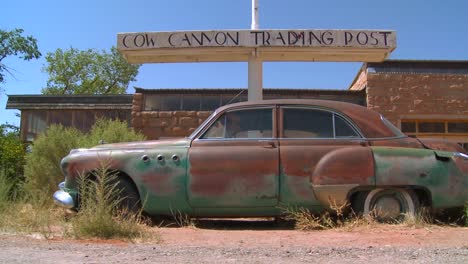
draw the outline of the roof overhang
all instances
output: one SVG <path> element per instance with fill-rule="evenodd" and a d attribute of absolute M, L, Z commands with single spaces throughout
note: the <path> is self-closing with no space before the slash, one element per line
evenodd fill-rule
<path fill-rule="evenodd" d="M 206 31 L 147 32 L 127 33 L 119 33 L 117 37 L 117 45 L 118 49 L 127 61 L 134 64 L 151 63 L 196 62 L 235 62 L 246 61 L 253 55 L 264 61 L 322 61 L 345 62 L 380 62 L 386 59 L 396 47 L 396 32 L 389 30 L 212 30 Z"/>
<path fill-rule="evenodd" d="M 69 109 L 96 110 L 108 109 L 109 110 L 131 110 L 132 106 L 133 94 L 126 94 L 124 95 L 8 95 L 8 100 L 6 105 L 6 109 L 32 110 Z"/>

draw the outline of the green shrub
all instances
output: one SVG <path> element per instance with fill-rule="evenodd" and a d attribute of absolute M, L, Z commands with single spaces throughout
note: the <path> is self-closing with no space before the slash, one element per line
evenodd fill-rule
<path fill-rule="evenodd" d="M 133 141 L 140 141 L 145 140 L 145 136 L 140 133 L 135 132 L 134 130 L 128 127 L 127 123 L 122 121 L 116 120 L 102 119 L 98 119 L 85 139 L 83 143 L 83 147 L 91 147 L 97 145 L 100 141 L 104 141 L 106 143 L 126 142 Z"/>
<path fill-rule="evenodd" d="M 66 128 L 61 125 L 52 125 L 42 134 L 38 136 L 35 140 L 32 148 L 32 152 L 26 155 L 25 175 L 26 179 L 26 189 L 34 194 L 35 193 L 42 192 L 51 193 L 57 189 L 57 184 L 63 180 L 63 176 L 60 165 L 61 159 L 69 153 L 71 149 L 78 148 L 84 136 L 84 134 L 73 128 Z"/>
<path fill-rule="evenodd" d="M 2 215 L 5 210 L 10 202 L 10 192 L 13 187 L 12 183 L 3 171 L 0 171 L 0 215 Z"/>
<path fill-rule="evenodd" d="M 13 199 L 18 198 L 20 190 L 24 181 L 23 171 L 25 152 L 25 148 L 24 144 L 20 140 L 19 128 L 15 126 L 7 124 L 2 124 L 0 127 L 0 172 L 11 185 L 7 194 L 6 195 Z"/>
<path fill-rule="evenodd" d="M 107 162 L 101 162 L 101 166 L 97 169 L 92 178 L 89 176 L 80 176 L 79 180 L 81 201 L 80 208 L 77 214 L 72 220 L 72 226 L 75 236 L 79 238 L 84 237 L 95 237 L 108 239 L 111 238 L 121 238 L 130 239 L 143 237 L 144 231 L 144 227 L 141 216 L 141 211 L 135 213 L 127 211 L 125 208 L 120 208 L 119 203 L 126 197 L 121 197 L 122 190 L 119 190 L 116 183 L 117 176 L 110 171 Z"/>
<path fill-rule="evenodd" d="M 107 120 L 99 119 L 92 128 L 89 134 L 85 134 L 73 128 L 66 128 L 60 125 L 52 125 L 34 141 L 31 153 L 27 154 L 25 167 L 26 189 L 30 192 L 39 194 L 43 191 L 50 196 L 57 188 L 57 184 L 63 180 L 63 175 L 61 171 L 60 164 L 61 159 L 67 155 L 71 149 L 92 147 L 98 144 L 100 140 L 111 143 L 126 141 L 139 141 L 144 140 L 144 135 L 134 132 L 132 128 L 128 128 L 127 123 L 121 121 Z"/>

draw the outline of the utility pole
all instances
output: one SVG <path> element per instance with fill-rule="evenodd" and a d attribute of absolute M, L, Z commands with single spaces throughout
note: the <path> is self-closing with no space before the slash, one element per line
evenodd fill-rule
<path fill-rule="evenodd" d="M 248 59 L 248 101 L 262 100 L 263 98 L 262 92 L 263 86 L 263 63 L 258 52 L 257 48 L 254 48 Z M 258 0 L 252 0 L 252 19 L 251 30 L 258 30 L 259 26 L 258 21 Z"/>

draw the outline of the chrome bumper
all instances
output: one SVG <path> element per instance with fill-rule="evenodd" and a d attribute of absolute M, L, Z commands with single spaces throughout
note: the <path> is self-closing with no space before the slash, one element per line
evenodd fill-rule
<path fill-rule="evenodd" d="M 65 208 L 70 209 L 74 207 L 74 202 L 72 196 L 68 193 L 63 190 L 64 186 L 64 182 L 62 182 L 58 185 L 59 189 L 59 190 L 55 192 L 53 196 L 54 202 L 56 204 Z"/>

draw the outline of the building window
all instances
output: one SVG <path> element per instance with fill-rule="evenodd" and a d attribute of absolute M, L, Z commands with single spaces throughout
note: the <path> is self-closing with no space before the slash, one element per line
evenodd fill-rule
<path fill-rule="evenodd" d="M 97 119 L 101 118 L 124 121 L 130 127 L 131 119 L 131 111 L 129 110 L 115 109 L 107 110 L 99 109 L 95 110 L 28 110 L 22 111 L 22 138 L 24 141 L 31 142 L 41 133 L 45 131 L 50 125 L 57 124 L 67 127 L 73 127 L 87 134 Z"/>
<path fill-rule="evenodd" d="M 409 136 L 418 137 L 424 137 L 443 138 L 458 143 L 466 149 L 467 149 L 468 145 L 468 120 L 441 120 L 419 119 L 405 119 L 401 121 L 401 130 Z"/>
<path fill-rule="evenodd" d="M 247 101 L 247 95 L 243 93 L 239 94 L 233 94 L 211 95 L 189 95 L 185 94 L 179 95 L 175 94 L 165 95 L 155 95 L 149 94 L 144 96 L 144 111 L 214 111 L 219 107 L 228 104 Z"/>
<path fill-rule="evenodd" d="M 48 126 L 47 121 L 47 112 L 45 111 L 36 110 L 34 111 L 23 111 L 22 113 L 23 119 L 25 123 L 22 126 L 22 128 L 23 140 L 30 142 L 39 134 L 46 130 L 47 126 Z"/>

